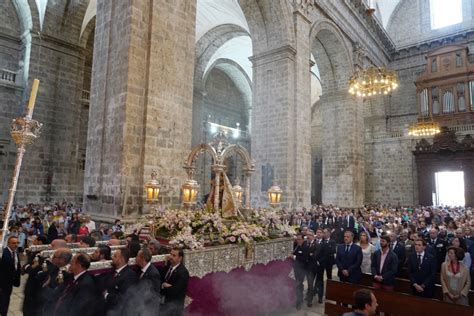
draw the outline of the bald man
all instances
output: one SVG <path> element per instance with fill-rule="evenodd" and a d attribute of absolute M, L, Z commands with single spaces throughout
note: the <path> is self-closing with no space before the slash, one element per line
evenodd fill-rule
<path fill-rule="evenodd" d="M 50 248 L 54 250 L 62 248 L 67 248 L 67 242 L 65 240 L 61 239 L 54 239 L 50 244 Z"/>

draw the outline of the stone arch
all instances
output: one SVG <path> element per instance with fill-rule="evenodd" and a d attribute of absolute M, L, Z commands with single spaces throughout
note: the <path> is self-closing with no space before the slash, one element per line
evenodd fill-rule
<path fill-rule="evenodd" d="M 86 48 L 86 47 L 91 40 L 91 36 L 93 37 L 95 32 L 96 22 L 96 18 L 94 15 L 94 17 L 90 19 L 88 23 L 82 32 L 80 36 L 80 40 L 79 44 L 82 48 Z"/>
<path fill-rule="evenodd" d="M 253 51 L 254 55 L 260 54 L 272 49 L 278 48 L 285 45 L 289 45 L 294 46 L 295 42 L 294 31 L 294 26 L 290 6 L 287 0 L 274 0 L 270 1 L 252 0 L 238 0 L 249 26 L 253 44 Z"/>
<path fill-rule="evenodd" d="M 353 71 L 353 65 L 351 55 L 351 50 L 348 45 L 340 30 L 333 22 L 327 20 L 323 20 L 315 23 L 312 27 L 310 33 L 310 47 L 319 69 L 323 94 L 328 93 L 332 93 L 341 88 L 345 88 L 347 80 Z"/>
<path fill-rule="evenodd" d="M 245 165 L 245 170 L 249 171 L 253 171 L 254 167 L 254 165 L 247 150 L 242 146 L 237 144 L 233 144 L 225 148 L 221 155 L 222 159 L 221 164 L 225 161 L 224 160 L 234 154 L 238 155 L 243 161 Z"/>
<path fill-rule="evenodd" d="M 195 89 L 202 91 L 204 90 L 204 86 L 205 80 L 202 79 L 205 75 L 206 66 L 212 57 L 223 44 L 233 38 L 241 36 L 251 36 L 243 27 L 233 24 L 222 24 L 212 29 L 199 39 L 196 45 L 196 53 L 195 76 L 194 74 L 195 82 Z"/>

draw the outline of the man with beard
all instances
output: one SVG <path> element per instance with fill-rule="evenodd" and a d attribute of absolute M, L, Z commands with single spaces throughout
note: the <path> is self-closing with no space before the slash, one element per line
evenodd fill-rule
<path fill-rule="evenodd" d="M 159 269 L 162 283 L 161 286 L 161 294 L 164 300 L 160 314 L 160 315 L 171 316 L 181 316 L 184 309 L 184 302 L 189 280 L 189 273 L 183 263 L 184 253 L 182 249 L 178 248 L 173 248 L 167 259 L 167 264 L 163 267 Z"/>
<path fill-rule="evenodd" d="M 376 251 L 373 255 L 373 259 L 371 265 L 371 269 L 374 280 L 373 284 L 374 288 L 386 290 L 393 291 L 395 282 L 395 277 L 397 273 L 398 265 L 398 258 L 396 254 L 391 250 L 390 243 L 391 238 L 386 235 L 380 237 L 380 241 L 381 249 Z"/>
<path fill-rule="evenodd" d="M 128 249 L 122 248 L 115 251 L 112 257 L 112 266 L 114 267 L 114 271 L 109 276 L 105 286 L 105 291 L 103 295 L 104 297 L 107 314 L 114 315 L 126 314 L 122 311 L 123 306 L 119 305 L 126 302 L 126 293 L 129 288 L 137 282 L 137 275 L 128 265 L 130 254 Z"/>
<path fill-rule="evenodd" d="M 91 261 L 93 262 L 106 261 L 111 260 L 111 249 L 108 245 L 102 244 L 101 244 L 97 246 L 96 250 L 92 253 L 91 257 Z"/>

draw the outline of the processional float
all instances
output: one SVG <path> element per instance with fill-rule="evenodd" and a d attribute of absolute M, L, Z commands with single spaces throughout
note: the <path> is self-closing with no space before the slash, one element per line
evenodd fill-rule
<path fill-rule="evenodd" d="M 214 211 L 220 210 L 223 218 L 235 217 L 239 215 L 239 209 L 243 208 L 250 209 L 250 180 L 251 174 L 255 171 L 255 167 L 247 150 L 242 146 L 238 144 L 230 144 L 224 131 L 219 131 L 210 143 L 202 143 L 193 147 L 184 164 L 188 179 L 183 186 L 183 201 L 185 205 L 191 206 L 196 204 L 197 191 L 198 185 L 194 178 L 196 168 L 195 163 L 198 157 L 202 153 L 208 153 L 212 159 L 211 169 L 214 174 L 213 184 L 207 203 Z M 227 176 L 226 169 L 225 160 L 234 155 L 239 156 L 243 162 L 243 172 L 245 180 L 244 190 L 241 188 L 238 181 L 235 186 L 232 186 Z M 242 204 L 242 193 L 245 193 L 245 200 Z M 186 189 L 194 187 L 194 191 Z"/>
<path fill-rule="evenodd" d="M 37 121 L 32 119 L 33 110 L 35 105 L 36 97 L 39 84 L 39 79 L 34 79 L 27 109 L 27 113 L 25 117 L 17 118 L 13 120 L 11 130 L 11 136 L 17 147 L 17 152 L 15 165 L 8 195 L 8 199 L 4 214 L 4 218 L 3 229 L 2 229 L 0 249 L 3 249 L 7 237 L 9 220 L 11 213 L 19 176 L 21 166 L 23 157 L 26 150 L 26 145 L 32 144 L 39 136 L 42 124 Z M 2 255 L 2 251 L 0 251 L 0 256 Z"/>

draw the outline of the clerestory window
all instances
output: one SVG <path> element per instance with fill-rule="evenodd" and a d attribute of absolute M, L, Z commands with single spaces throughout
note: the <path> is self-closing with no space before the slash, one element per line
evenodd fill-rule
<path fill-rule="evenodd" d="M 462 22 L 462 0 L 430 0 L 431 24 L 431 29 L 438 29 L 452 25 L 457 24 Z"/>

